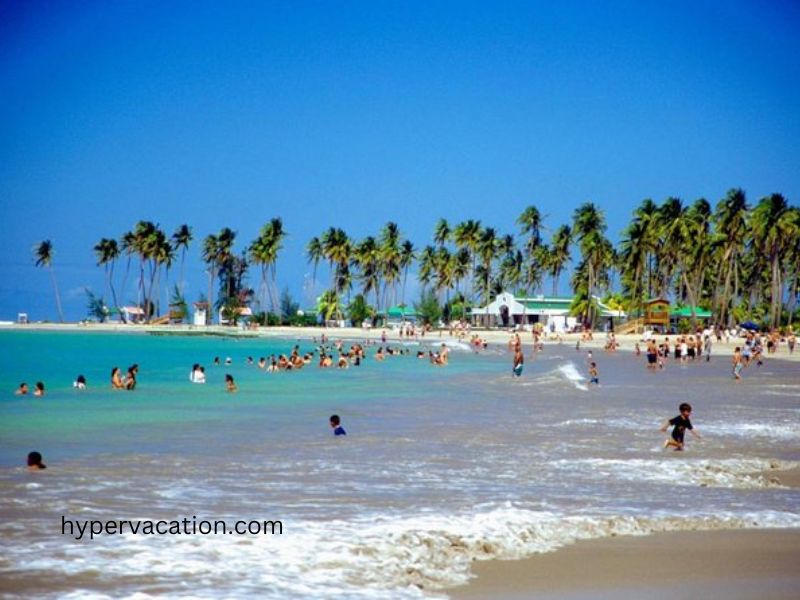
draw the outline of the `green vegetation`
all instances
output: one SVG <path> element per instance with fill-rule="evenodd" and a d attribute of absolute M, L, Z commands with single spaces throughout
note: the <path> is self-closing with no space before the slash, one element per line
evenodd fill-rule
<path fill-rule="evenodd" d="M 554 296 L 571 262 L 570 286 L 575 297 L 571 310 L 584 321 L 595 322 L 599 311 L 592 297 L 601 296 L 612 307 L 639 313 L 646 299 L 662 296 L 692 309 L 691 326 L 696 326 L 696 307 L 710 308 L 717 322 L 725 324 L 751 319 L 773 327 L 796 319 L 800 281 L 800 207 L 790 205 L 780 193 L 767 196 L 751 207 L 741 189 L 733 189 L 714 205 L 702 197 L 689 205 L 672 196 L 659 204 L 647 198 L 636 208 L 616 247 L 608 240 L 605 213 L 595 204 L 587 201 L 574 211 L 571 222 L 548 228 L 539 210 L 531 204 L 517 217 L 518 233 L 506 234 L 472 219 L 455 224 L 441 218 L 435 224 L 431 243 L 418 250 L 402 234 L 397 224 L 390 221 L 374 235 L 352 240 L 342 228 L 331 227 L 307 243 L 306 256 L 312 267 L 312 293 L 320 265 L 327 265 L 331 282 L 319 299 L 318 313 L 326 320 L 341 319 L 345 310 L 355 323 L 405 301 L 407 277 L 414 268 L 422 289 L 420 303 L 429 322 L 436 322 L 442 314 L 449 319 L 463 318 L 472 306 L 489 302 L 500 290 L 512 290 L 522 295 L 542 294 L 549 277 Z M 245 250 L 235 251 L 237 233 L 227 228 L 203 238 L 201 250 L 208 274 L 208 296 L 214 308 L 252 305 L 265 321 L 289 323 L 298 323 L 297 305 L 289 301 L 286 290 L 278 299 L 276 266 L 286 233 L 280 218 L 269 220 Z M 132 261 L 138 262 L 137 305 L 145 308 L 147 320 L 159 314 L 159 288 L 180 250 L 182 268 L 177 288 L 183 293 L 183 262 L 193 238 L 190 226 L 182 224 L 169 239 L 157 225 L 143 220 L 118 240 L 104 238 L 93 248 L 106 275 L 106 289 L 118 309 L 115 266 L 120 256 L 127 259 L 119 297 L 123 299 Z M 60 315 L 60 300 L 52 266 L 52 244 L 44 240 L 35 251 L 37 265 L 49 267 Z M 250 265 L 259 266 L 260 280 L 257 293 L 246 284 Z M 542 231 L 553 231 L 548 244 Z"/>

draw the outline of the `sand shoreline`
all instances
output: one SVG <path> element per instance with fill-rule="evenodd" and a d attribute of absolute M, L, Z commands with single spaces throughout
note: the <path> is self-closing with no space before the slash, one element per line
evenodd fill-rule
<path fill-rule="evenodd" d="M 796 598 L 800 587 L 800 529 L 717 530 L 658 533 L 646 536 L 629 536 L 582 541 L 556 551 L 517 561 L 491 561 L 474 563 L 473 571 L 478 577 L 469 584 L 445 591 L 454 600 L 466 600 L 491 597 L 502 600 L 519 600 L 531 598 L 554 600 L 585 600 L 601 598 L 631 599 L 644 597 L 671 599 L 721 598 L 743 600 Z"/>
<path fill-rule="evenodd" d="M 0 323 L 0 331 L 98 332 L 132 334 L 169 335 L 190 335 L 227 336 L 241 338 L 270 338 L 307 339 L 318 338 L 323 334 L 332 339 L 364 339 L 379 340 L 384 329 L 301 327 L 282 326 L 264 327 L 252 330 L 223 326 L 98 324 L 74 324 L 36 323 L 24 325 Z M 474 332 L 493 345 L 506 345 L 511 335 L 507 330 L 475 330 Z M 728 343 L 714 343 L 711 357 L 731 357 L 735 347 L 743 343 L 743 339 L 730 339 Z M 641 343 L 641 335 L 635 334 L 616 335 L 619 351 L 634 351 L 636 342 L 640 342 L 640 348 L 644 350 L 645 345 Z M 786 344 L 781 344 L 775 354 L 765 355 L 765 360 L 779 359 L 800 362 L 800 348 L 790 355 Z M 581 334 L 565 334 L 562 340 L 545 340 L 546 346 L 561 346 L 575 348 Z M 418 340 L 430 343 L 456 341 L 457 337 L 452 337 L 445 331 L 433 331 Z M 605 344 L 605 334 L 596 332 L 592 341 L 580 341 L 581 349 L 602 349 Z M 398 336 L 396 332 L 385 329 L 389 344 L 407 340 Z M 524 348 L 532 344 L 531 333 L 520 333 Z"/>

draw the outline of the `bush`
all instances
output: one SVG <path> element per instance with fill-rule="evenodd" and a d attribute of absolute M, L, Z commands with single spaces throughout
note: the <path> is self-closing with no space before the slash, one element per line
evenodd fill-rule
<path fill-rule="evenodd" d="M 415 303 L 415 309 L 419 319 L 423 324 L 428 325 L 435 326 L 441 317 L 442 310 L 435 295 L 431 290 L 423 293 L 418 303 Z"/>

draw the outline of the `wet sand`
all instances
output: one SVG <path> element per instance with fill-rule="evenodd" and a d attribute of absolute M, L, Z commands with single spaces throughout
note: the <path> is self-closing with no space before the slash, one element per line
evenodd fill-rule
<path fill-rule="evenodd" d="M 494 561 L 474 563 L 473 570 L 477 578 L 467 585 L 446 591 L 455 600 L 487 598 L 502 600 L 520 600 L 532 598 L 550 600 L 594 600 L 599 598 L 665 600 L 720 598 L 731 600 L 797 599 L 800 595 L 800 529 L 778 529 L 664 533 L 641 537 L 623 537 L 581 542 L 554 552 L 519 561 Z"/>

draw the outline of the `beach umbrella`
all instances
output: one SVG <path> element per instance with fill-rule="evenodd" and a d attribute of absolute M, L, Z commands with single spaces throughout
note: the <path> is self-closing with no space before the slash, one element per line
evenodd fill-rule
<path fill-rule="evenodd" d="M 741 324 L 740 325 L 741 328 L 749 330 L 759 330 L 759 326 L 757 325 L 751 321 L 748 321 Z"/>

